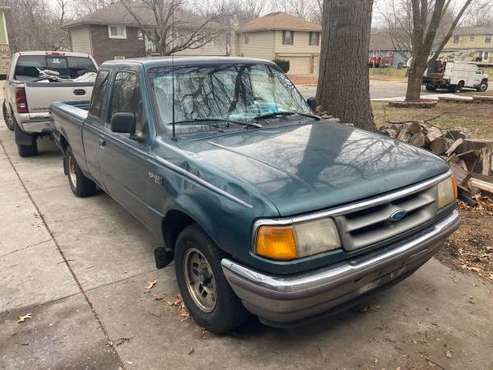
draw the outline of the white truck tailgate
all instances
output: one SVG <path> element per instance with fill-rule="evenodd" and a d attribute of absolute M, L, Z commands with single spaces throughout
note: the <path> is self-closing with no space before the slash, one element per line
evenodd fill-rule
<path fill-rule="evenodd" d="M 48 112 L 50 103 L 61 101 L 85 101 L 90 100 L 93 87 L 93 82 L 39 82 L 31 83 L 27 82 L 25 86 L 28 108 L 30 113 Z"/>

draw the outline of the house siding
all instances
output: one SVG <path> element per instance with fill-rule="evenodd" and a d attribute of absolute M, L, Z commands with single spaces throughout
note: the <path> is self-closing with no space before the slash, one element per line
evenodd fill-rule
<path fill-rule="evenodd" d="M 238 33 L 239 41 L 239 56 L 257 58 L 270 60 L 274 60 L 274 34 L 271 32 L 247 32 L 248 38 L 248 43 L 245 43 L 244 33 Z"/>
<path fill-rule="evenodd" d="M 193 49 L 189 49 L 183 50 L 175 54 L 179 56 L 224 56 L 231 55 L 230 35 L 229 32 L 225 32 L 224 34 L 217 36 L 214 40 L 199 48 Z"/>
<path fill-rule="evenodd" d="M 282 37 L 283 31 L 275 31 L 275 54 L 302 54 L 313 55 L 313 54 L 320 55 L 320 46 L 309 45 L 309 32 L 294 32 L 294 39 L 293 45 L 282 45 Z"/>
<path fill-rule="evenodd" d="M 444 49 L 444 54 L 447 54 L 449 52 L 461 53 L 461 51 L 463 55 L 469 55 L 473 58 L 483 57 L 488 54 L 488 59 L 483 59 L 483 62 L 493 63 L 493 29 L 491 35 L 484 34 L 482 35 L 474 35 L 471 40 L 472 35 L 460 35 L 457 43 L 454 36 L 453 36 L 447 44 Z M 487 42 L 488 38 L 490 38 L 491 42 Z"/>
<path fill-rule="evenodd" d="M 71 47 L 73 52 L 81 52 L 85 53 L 92 54 L 91 41 L 91 35 L 89 27 L 81 27 L 79 28 L 75 28 L 70 30 Z"/>
<path fill-rule="evenodd" d="M 91 33 L 92 54 L 97 62 L 99 64 L 107 60 L 111 60 L 117 57 L 133 58 L 146 56 L 145 43 L 143 38 L 140 40 L 138 36 L 139 29 L 135 27 L 127 27 L 126 31 L 127 35 L 127 39 L 110 39 L 108 36 L 108 30 L 107 26 L 96 26 L 94 25 L 90 27 Z"/>
<path fill-rule="evenodd" d="M 319 69 L 320 45 L 309 45 L 309 32 L 294 32 L 294 39 L 292 45 L 285 45 L 282 43 L 283 37 L 283 31 L 274 31 L 275 43 L 275 48 L 274 50 L 276 59 L 288 60 L 290 63 L 290 69 L 288 73 L 291 75 L 318 75 Z"/>

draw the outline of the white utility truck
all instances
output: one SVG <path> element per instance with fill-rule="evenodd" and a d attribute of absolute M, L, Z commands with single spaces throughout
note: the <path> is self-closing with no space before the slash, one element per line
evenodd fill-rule
<path fill-rule="evenodd" d="M 12 58 L 4 87 L 3 116 L 8 129 L 15 131 L 15 138 L 19 154 L 24 157 L 37 155 L 37 138 L 51 133 L 53 129 L 49 109 L 50 104 L 57 101 L 86 101 L 90 99 L 98 66 L 95 61 L 90 55 L 82 53 L 51 51 L 30 51 L 15 53 Z"/>
<path fill-rule="evenodd" d="M 434 91 L 439 88 L 446 89 L 452 92 L 460 92 L 464 88 L 473 88 L 480 92 L 485 92 L 488 88 L 488 75 L 483 73 L 476 64 L 463 62 L 449 62 L 435 61 L 427 70 L 423 79 L 423 81 L 428 91 Z"/>

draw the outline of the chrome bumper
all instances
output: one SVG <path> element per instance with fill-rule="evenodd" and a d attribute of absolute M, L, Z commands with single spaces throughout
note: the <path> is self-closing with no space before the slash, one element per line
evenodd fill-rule
<path fill-rule="evenodd" d="M 449 235 L 460 226 L 459 212 L 455 210 L 448 217 L 415 236 L 393 246 L 383 248 L 364 257 L 356 257 L 347 261 L 308 273 L 294 276 L 271 276 L 258 272 L 227 259 L 221 261 L 223 271 L 230 285 L 247 309 L 268 324 L 281 326 L 325 313 L 349 303 L 362 295 L 411 273 L 431 258 Z"/>
<path fill-rule="evenodd" d="M 53 131 L 54 127 L 49 112 L 43 112 L 41 113 L 35 113 L 19 114 L 18 123 L 22 131 L 28 134 L 41 133 L 48 133 Z"/>

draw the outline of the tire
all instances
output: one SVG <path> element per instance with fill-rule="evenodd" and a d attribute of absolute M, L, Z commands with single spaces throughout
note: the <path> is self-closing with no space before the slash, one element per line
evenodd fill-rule
<path fill-rule="evenodd" d="M 436 91 L 436 87 L 434 85 L 430 84 L 426 84 L 426 90 L 429 91 Z"/>
<path fill-rule="evenodd" d="M 460 81 L 456 87 L 456 88 L 455 92 L 459 93 L 463 91 L 464 85 L 465 85 L 463 81 Z"/>
<path fill-rule="evenodd" d="M 7 112 L 7 107 L 5 101 L 3 103 L 2 109 L 3 113 L 3 117 L 5 124 L 9 130 L 14 131 L 14 126 L 13 122 L 10 117 L 10 116 Z"/>
<path fill-rule="evenodd" d="M 33 138 L 33 144 L 31 145 L 25 145 L 17 144 L 18 150 L 18 154 L 22 157 L 26 158 L 27 157 L 32 157 L 38 155 L 37 142 L 35 138 Z"/>
<path fill-rule="evenodd" d="M 488 85 L 488 81 L 484 80 L 485 81 L 482 81 L 480 85 L 477 87 L 477 91 L 480 92 L 485 92 L 487 91 L 489 86 Z"/>
<path fill-rule="evenodd" d="M 192 224 L 184 229 L 178 237 L 175 248 L 175 268 L 178 285 L 184 302 L 194 320 L 200 325 L 210 331 L 217 334 L 228 332 L 238 327 L 247 320 L 249 314 L 231 288 L 224 275 L 221 266 L 221 259 L 226 255 L 216 247 L 214 243 L 202 230 L 198 225 Z M 199 294 L 201 286 L 202 292 L 206 292 L 206 296 Z"/>
<path fill-rule="evenodd" d="M 71 189 L 74 195 L 78 197 L 87 197 L 93 195 L 97 193 L 98 189 L 95 183 L 84 175 L 81 170 L 74 157 L 70 147 L 68 147 L 65 154 L 64 159 L 64 167 L 67 172 L 68 181 Z"/>

